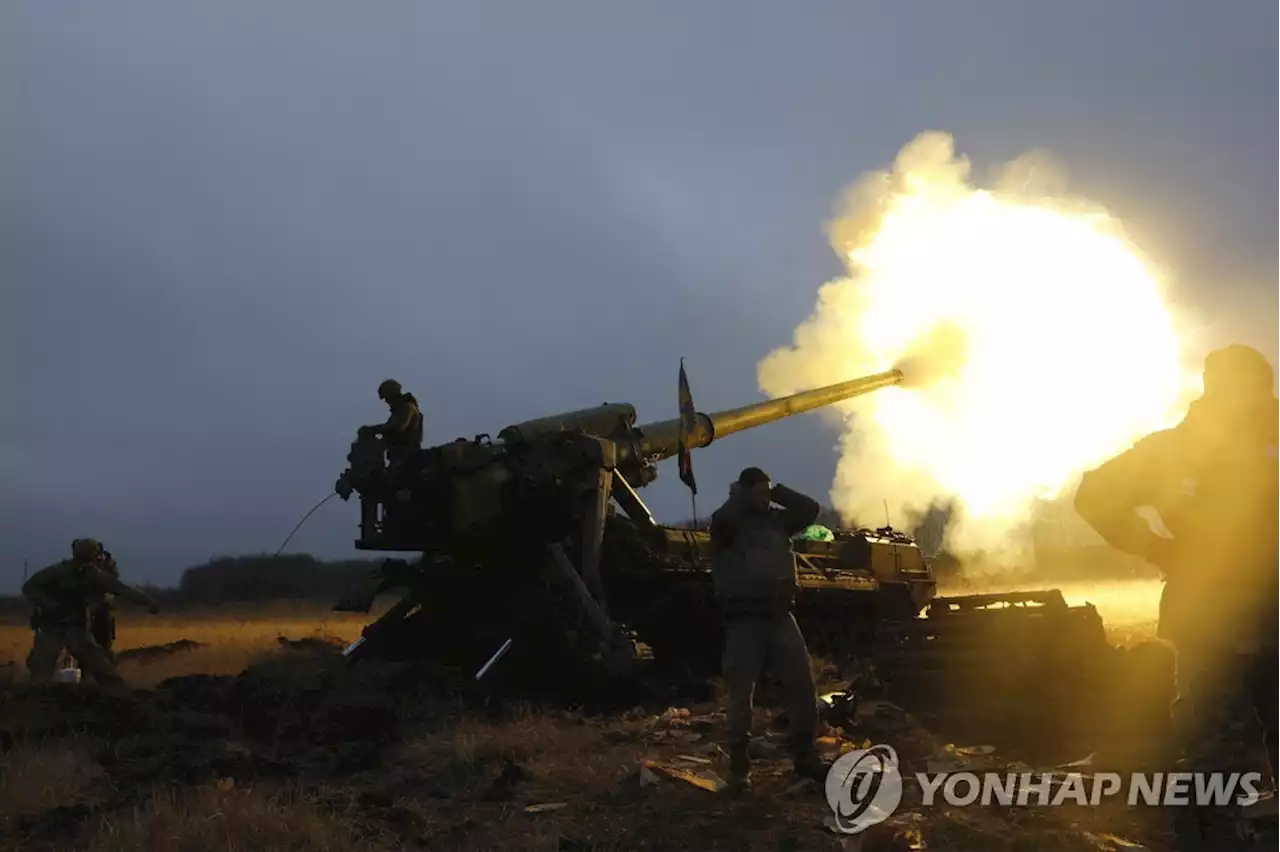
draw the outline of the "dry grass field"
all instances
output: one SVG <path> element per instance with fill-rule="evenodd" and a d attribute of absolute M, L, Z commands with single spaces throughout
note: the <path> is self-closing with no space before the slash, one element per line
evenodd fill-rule
<path fill-rule="evenodd" d="M 256 658 L 279 647 L 278 636 L 294 640 L 325 637 L 349 642 L 357 638 L 370 616 L 333 613 L 314 603 L 291 604 L 283 603 L 253 608 L 162 613 L 151 616 L 125 605 L 120 605 L 116 641 L 117 652 L 187 640 L 199 643 L 202 647 L 146 660 L 122 660 L 118 670 L 130 685 L 146 690 L 167 678 L 193 674 L 234 675 L 245 669 Z M 21 670 L 31 645 L 31 631 L 25 621 L 11 619 L 0 622 L 0 665 L 14 661 Z"/>
<path fill-rule="evenodd" d="M 756 792 L 744 800 L 641 770 L 646 759 L 723 775 L 723 715 L 715 703 L 690 707 L 689 718 L 663 719 L 658 705 L 603 717 L 514 705 L 459 694 L 407 689 L 397 672 L 373 669 L 350 680 L 333 650 L 323 654 L 282 645 L 279 639 L 318 639 L 334 647 L 354 639 L 367 619 L 284 605 L 247 611 L 151 615 L 125 610 L 118 626 L 117 651 L 190 639 L 201 647 L 120 665 L 121 674 L 139 691 L 128 701 L 65 685 L 34 689 L 22 684 L 31 631 L 20 621 L 0 624 L 0 664 L 12 662 L 13 681 L 0 687 L 0 850 L 172 851 L 517 849 L 530 850 L 730 849 L 735 850 L 1065 850 L 1089 852 L 1127 848 L 1107 837 L 1142 838 L 1150 850 L 1165 849 L 1166 830 L 1148 815 L 1108 807 L 918 812 L 908 797 L 902 813 L 856 840 L 838 836 L 823 824 L 830 812 L 819 790 L 792 791 L 787 760 L 760 760 L 756 772 Z M 866 719 L 846 731 L 824 730 L 838 749 L 865 739 L 893 742 L 907 765 L 921 766 L 942 744 L 917 726 Z M 758 725 L 767 729 L 772 713 L 761 709 Z"/>
<path fill-rule="evenodd" d="M 183 774 L 172 765 L 154 774 L 121 767 L 122 742 L 146 752 L 169 746 L 174 755 L 153 755 L 161 764 L 182 762 L 188 752 L 192 763 L 219 764 L 189 742 L 155 730 L 149 708 L 131 721 L 126 715 L 107 733 L 85 694 L 71 700 L 73 687 L 51 686 L 41 710 L 61 719 L 81 712 L 93 723 L 78 731 L 75 718 L 51 733 L 30 735 L 44 723 L 19 717 L 24 659 L 32 637 L 25 623 L 11 621 L 0 626 L 0 663 L 12 663 L 18 683 L 0 711 L 0 726 L 11 739 L 0 762 L 0 833 L 5 849 L 174 850 L 610 849 L 679 848 L 691 836 L 773 837 L 792 828 L 830 844 L 818 799 L 781 798 L 769 809 L 735 807 L 736 818 L 706 803 L 713 794 L 673 781 L 660 796 L 639 788 L 641 759 L 669 757 L 692 746 L 654 741 L 650 716 L 637 712 L 607 724 L 566 713 L 504 708 L 496 719 L 477 720 L 457 701 L 424 705 L 417 721 L 385 749 L 378 766 L 335 772 L 324 770 L 261 771 L 252 762 L 273 763 L 289 748 L 229 740 L 212 744 L 240 759 L 246 778 L 214 771 L 191 783 L 148 783 L 125 791 L 126 779 L 153 774 L 163 778 Z M 194 675 L 235 675 L 249 666 L 296 666 L 298 671 L 313 672 L 316 661 L 281 645 L 278 638 L 352 641 L 368 618 L 280 606 L 256 612 L 188 613 L 154 616 L 125 611 L 117 629 L 117 652 L 189 639 L 203 646 L 145 661 L 125 660 L 119 670 L 133 688 L 151 690 L 166 679 Z M 306 696 L 290 712 L 307 715 Z M 53 708 L 60 695 L 76 706 Z"/>
<path fill-rule="evenodd" d="M 90 849 L 113 850 L 166 849 L 356 849 L 337 817 L 321 815 L 307 795 L 284 785 L 274 789 L 220 789 L 217 783 L 201 787 L 157 789 L 135 808 L 103 817 L 95 828 L 75 841 Z M 235 675 L 279 647 L 278 636 L 293 639 L 330 637 L 350 641 L 357 636 L 367 617 L 344 617 L 311 604 L 296 606 L 281 604 L 248 611 L 196 611 L 150 616 L 124 607 L 117 628 L 117 651 L 163 645 L 184 640 L 198 643 L 200 647 L 143 660 L 125 659 L 119 665 L 120 674 L 136 689 L 149 689 L 169 678 L 196 674 Z M 0 839 L 23 818 L 70 809 L 66 818 L 73 819 L 77 809 L 101 796 L 103 786 L 111 784 L 96 755 L 103 745 L 89 737 L 72 737 L 56 742 L 14 744 L 0 760 Z M 8 665 L 21 681 L 32 634 L 25 621 L 10 619 L 0 623 L 0 666 Z M 28 848 L 24 842 L 6 848 Z"/>

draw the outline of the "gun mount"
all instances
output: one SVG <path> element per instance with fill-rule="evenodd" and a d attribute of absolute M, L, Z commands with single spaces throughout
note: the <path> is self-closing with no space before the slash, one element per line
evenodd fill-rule
<path fill-rule="evenodd" d="M 449 552 L 468 551 L 486 556 L 496 538 L 527 534 L 558 540 L 571 532 L 584 513 L 594 516 L 610 496 L 636 522 L 652 526 L 652 517 L 635 492 L 657 479 L 657 464 L 679 453 L 679 418 L 636 426 L 635 407 L 625 403 L 606 403 L 601 406 L 553 415 L 507 426 L 494 440 L 484 434 L 420 451 L 394 471 L 384 465 L 385 445 L 369 426 L 361 428 L 348 456 L 350 466 L 335 486 L 343 500 L 358 492 L 361 506 L 361 534 L 354 546 L 363 550 Z M 901 383 L 902 372 L 893 370 L 777 399 L 710 414 L 698 413 L 688 441 L 690 450 L 706 447 L 716 439 Z"/>
<path fill-rule="evenodd" d="M 423 561 L 411 569 L 398 562 L 338 604 L 338 609 L 367 612 L 376 593 L 395 586 L 409 586 L 408 600 L 443 602 L 422 584 L 460 571 L 454 579 L 465 584 L 503 584 L 505 597 L 539 594 L 539 583 L 555 588 L 607 646 L 616 646 L 621 634 L 609 615 L 599 562 L 607 523 L 615 502 L 633 525 L 651 538 L 663 534 L 636 491 L 656 480 L 658 463 L 680 453 L 680 422 L 678 418 L 637 425 L 635 407 L 624 403 L 610 403 L 509 425 L 493 439 L 484 434 L 421 450 L 388 466 L 385 446 L 370 427 L 360 429 L 348 455 L 349 467 L 334 486 L 344 500 L 358 493 L 361 511 L 359 550 L 423 552 Z M 687 442 L 689 450 L 705 447 L 720 438 L 901 383 L 905 376 L 895 369 L 776 399 L 712 413 L 696 413 Z M 413 605 L 393 609 L 365 634 L 368 639 L 391 623 L 418 616 L 420 609 Z M 507 621 L 527 622 L 537 606 L 526 596 L 521 612 L 511 613 Z"/>

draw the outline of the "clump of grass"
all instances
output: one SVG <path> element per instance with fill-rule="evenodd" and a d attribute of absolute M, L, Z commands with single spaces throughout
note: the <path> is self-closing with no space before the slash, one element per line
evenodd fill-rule
<path fill-rule="evenodd" d="M 224 790 L 214 785 L 185 791 L 170 790 L 154 793 L 146 803 L 129 813 L 105 817 L 94 832 L 88 848 L 94 852 L 132 852 L 151 849 L 169 852 L 193 852 L 214 849 L 236 852 L 255 850 L 307 850 L 311 852 L 347 852 L 351 850 L 380 850 L 392 848 L 379 837 L 360 837 L 340 815 L 321 809 L 315 801 L 298 791 Z"/>
<path fill-rule="evenodd" d="M 0 756 L 0 826 L 10 830 L 16 821 L 59 807 L 68 807 L 81 803 L 92 796 L 105 777 L 102 768 L 93 758 L 89 749 L 73 741 L 62 741 L 43 745 L 19 744 Z"/>
<path fill-rule="evenodd" d="M 454 795 L 466 797 L 484 793 L 503 764 L 519 764 L 534 788 L 553 789 L 572 798 L 593 797 L 613 791 L 620 779 L 635 771 L 645 746 L 638 744 L 622 744 L 605 736 L 606 729 L 529 712 L 507 722 L 493 724 L 466 718 L 459 720 L 451 729 L 404 743 L 393 762 L 401 772 L 428 778 Z"/>

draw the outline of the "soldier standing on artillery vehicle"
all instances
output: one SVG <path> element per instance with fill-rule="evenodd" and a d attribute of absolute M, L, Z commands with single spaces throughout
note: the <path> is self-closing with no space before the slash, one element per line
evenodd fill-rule
<path fill-rule="evenodd" d="M 731 783 L 740 790 L 749 788 L 749 747 L 755 685 L 768 662 L 781 682 L 790 723 L 791 749 L 796 775 L 823 782 L 828 769 L 815 752 L 817 717 L 815 689 L 807 646 L 792 612 L 798 589 L 795 560 L 791 538 L 813 523 L 821 509 L 817 502 L 782 485 L 772 485 L 765 472 L 753 467 L 743 470 L 724 505 L 712 515 L 713 588 L 724 623 L 725 642 L 723 672 L 728 688 L 728 737 Z"/>
<path fill-rule="evenodd" d="M 390 416 L 384 424 L 373 427 L 374 433 L 382 436 L 386 444 L 389 467 L 396 467 L 415 451 L 420 449 L 423 441 L 423 419 L 418 403 L 412 394 L 405 393 L 398 381 L 387 379 L 378 386 L 378 397 L 389 405 Z"/>
<path fill-rule="evenodd" d="M 1243 700 L 1252 706 L 1264 732 L 1272 784 L 1277 760 L 1277 684 L 1278 582 L 1280 575 L 1277 444 L 1280 409 L 1273 388 L 1274 370 L 1262 354 L 1247 346 L 1235 345 L 1209 353 L 1204 366 L 1203 393 L 1177 427 L 1148 435 L 1129 450 L 1084 475 L 1075 502 L 1078 513 L 1115 548 L 1144 558 L 1161 569 L 1166 578 L 1159 609 L 1158 635 L 1174 644 L 1177 654 L 1177 693 L 1172 715 L 1185 757 L 1195 770 L 1228 743 L 1224 710 Z M 1134 510 L 1145 506 L 1154 509 L 1173 538 L 1158 536 Z M 1274 812 L 1274 797 L 1257 804 Z"/>
<path fill-rule="evenodd" d="M 31 682 L 46 682 L 52 679 L 59 655 L 64 648 L 75 657 L 84 672 L 101 686 L 119 688 L 124 686 L 111 660 L 91 635 L 88 624 L 89 606 L 102 595 L 112 594 L 146 607 L 153 614 L 159 611 L 158 605 L 145 593 L 123 583 L 99 565 L 104 550 L 97 540 L 84 538 L 73 541 L 72 558 L 47 567 L 33 575 L 21 588 L 32 608 L 31 626 L 35 632 L 32 649 L 26 660 Z"/>

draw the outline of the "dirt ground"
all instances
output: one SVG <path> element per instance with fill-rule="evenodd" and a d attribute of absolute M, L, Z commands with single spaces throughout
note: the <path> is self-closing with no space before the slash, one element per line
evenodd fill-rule
<path fill-rule="evenodd" d="M 775 712 L 759 709 L 755 792 L 743 797 L 701 788 L 671 775 L 694 772 L 709 787 L 725 775 L 722 707 L 713 701 L 670 709 L 665 700 L 597 715 L 511 703 L 462 678 L 395 666 L 347 667 L 336 651 L 359 634 L 364 618 L 277 607 L 265 611 L 152 617 L 127 612 L 118 627 L 118 651 L 169 645 L 168 649 L 122 661 L 120 670 L 137 692 L 118 698 L 77 686 L 28 687 L 23 666 L 31 635 L 24 623 L 0 624 L 0 848 L 30 850 L 452 850 L 892 850 L 1165 850 L 1175 848 L 1167 811 L 1110 807 L 922 809 L 912 788 L 894 818 L 856 837 L 838 835 L 826 825 L 831 812 L 820 789 L 795 789 L 771 725 Z M 865 741 L 893 743 L 907 771 L 921 770 L 948 745 L 886 700 L 881 709 L 823 731 L 829 757 Z M 815 663 L 823 681 L 838 673 Z M 1274 835 L 1255 848 L 1275 848 Z"/>

